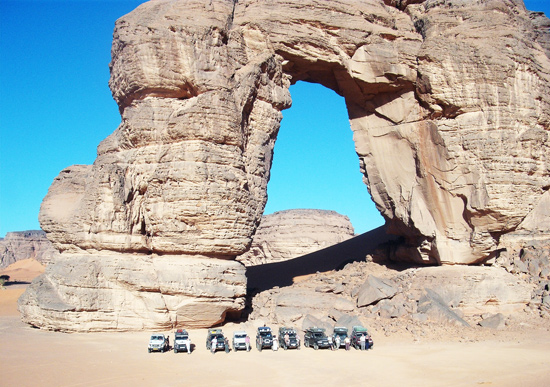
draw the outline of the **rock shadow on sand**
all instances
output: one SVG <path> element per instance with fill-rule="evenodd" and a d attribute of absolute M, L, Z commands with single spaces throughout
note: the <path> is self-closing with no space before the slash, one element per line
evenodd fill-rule
<path fill-rule="evenodd" d="M 303 276 L 326 271 L 342 269 L 346 264 L 359 261 L 364 261 L 367 255 L 372 253 L 382 244 L 396 240 L 395 236 L 386 234 L 385 227 L 380 227 L 337 244 L 318 251 L 285 261 L 247 267 L 246 273 L 248 284 L 249 294 L 261 292 L 276 287 L 292 286 L 295 277 Z"/>

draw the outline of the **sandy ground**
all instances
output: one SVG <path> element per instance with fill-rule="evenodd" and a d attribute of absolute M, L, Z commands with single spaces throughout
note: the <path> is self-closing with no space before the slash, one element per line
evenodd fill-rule
<path fill-rule="evenodd" d="M 150 332 L 70 334 L 42 331 L 23 324 L 16 309 L 16 300 L 24 290 L 25 285 L 11 285 L 0 291 L 0 386 L 138 386 L 145 385 L 168 386 L 194 385 L 203 386 L 240 386 L 249 385 L 280 386 L 337 385 L 360 386 L 547 386 L 550 382 L 550 333 L 548 329 L 524 330 L 518 336 L 511 333 L 490 333 L 485 340 L 467 341 L 429 338 L 419 342 L 402 336 L 374 337 L 375 349 L 368 351 L 334 351 L 303 348 L 299 351 L 293 350 L 237 352 L 212 354 L 205 349 L 206 330 L 193 330 L 189 332 L 196 349 L 191 355 L 168 353 L 147 353 L 147 345 Z M 226 334 L 245 329 L 253 337 L 255 326 L 251 323 L 228 324 L 222 328 Z"/>

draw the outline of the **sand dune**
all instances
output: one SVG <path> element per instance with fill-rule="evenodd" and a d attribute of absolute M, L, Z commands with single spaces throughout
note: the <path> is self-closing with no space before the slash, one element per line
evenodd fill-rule
<path fill-rule="evenodd" d="M 0 275 L 10 275 L 10 282 L 30 282 L 36 277 L 44 272 L 45 266 L 39 262 L 32 258 L 28 258 L 30 259 L 21 260 L 14 263 L 10 265 L 4 269 L 0 271 Z"/>

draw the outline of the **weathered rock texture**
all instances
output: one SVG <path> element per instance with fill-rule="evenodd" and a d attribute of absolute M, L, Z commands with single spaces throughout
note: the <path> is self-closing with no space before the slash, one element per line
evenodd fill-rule
<path fill-rule="evenodd" d="M 474 326 L 489 316 L 500 314 L 506 318 L 516 317 L 529 310 L 535 286 L 501 268 L 493 267 L 464 266 L 431 267 L 413 268 L 399 271 L 369 262 L 355 262 L 347 265 L 341 270 L 314 274 L 307 279 L 286 287 L 270 289 L 253 296 L 251 318 L 281 325 L 307 326 L 315 319 L 314 325 L 328 328 L 334 326 L 345 316 L 363 318 L 367 325 L 387 325 L 389 320 L 398 320 L 398 324 L 405 325 L 413 321 L 424 323 L 429 322 L 447 325 Z"/>
<path fill-rule="evenodd" d="M 47 266 L 45 275 L 38 277 L 19 302 L 20 308 L 25 314 L 25 320 L 32 325 L 52 330 L 79 331 L 162 329 L 168 330 L 176 326 L 197 327 L 210 326 L 224 321 L 226 314 L 243 309 L 246 286 L 244 274 L 245 268 L 239 262 L 199 258 L 182 257 L 177 255 L 161 256 L 98 253 L 92 256 L 88 254 L 61 254 L 52 265 Z"/>
<path fill-rule="evenodd" d="M 354 230 L 349 218 L 333 211 L 305 209 L 281 211 L 262 217 L 260 224 L 252 240 L 250 250 L 236 258 L 246 266 L 282 261 L 301 256 L 342 242 L 354 236 Z"/>
<path fill-rule="evenodd" d="M 549 172 L 550 67 L 547 19 L 528 13 L 519 0 L 331 1 L 188 0 L 184 1 L 160 0 L 146 3 L 117 21 L 113 39 L 110 87 L 121 111 L 122 123 L 116 131 L 98 146 L 98 156 L 93 166 L 73 166 L 60 173 L 42 204 L 40 224 L 56 247 L 65 254 L 91 254 L 95 252 L 168 254 L 230 259 L 246 251 L 263 212 L 273 148 L 283 110 L 291 105 L 288 85 L 301 80 L 320 83 L 342 95 L 346 101 L 360 167 L 373 198 L 393 233 L 403 236 L 403 247 L 395 251 L 396 258 L 419 262 L 461 264 L 484 262 L 498 250 L 501 237 L 511 232 L 543 205 L 550 185 Z M 23 319 L 33 319 L 22 302 Z"/>
<path fill-rule="evenodd" d="M 37 230 L 28 230 L 30 231 L 10 232 L 6 233 L 6 237 L 0 240 L 0 268 L 4 268 L 17 261 L 32 258 L 45 265 L 49 263 L 57 252 L 46 237 L 45 231 Z"/>

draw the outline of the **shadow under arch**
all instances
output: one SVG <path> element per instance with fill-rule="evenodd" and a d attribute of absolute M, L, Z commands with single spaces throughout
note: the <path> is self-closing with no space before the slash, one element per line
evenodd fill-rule
<path fill-rule="evenodd" d="M 340 243 L 306 255 L 285 261 L 247 267 L 246 273 L 248 284 L 248 289 L 253 292 L 259 292 L 271 289 L 277 286 L 281 287 L 292 285 L 294 277 L 316 273 L 318 271 L 323 272 L 342 268 L 348 263 L 365 260 L 366 255 L 373 253 L 378 246 L 384 243 L 391 241 L 396 240 L 396 236 L 386 234 L 385 226 L 382 226 L 362 234 Z"/>

